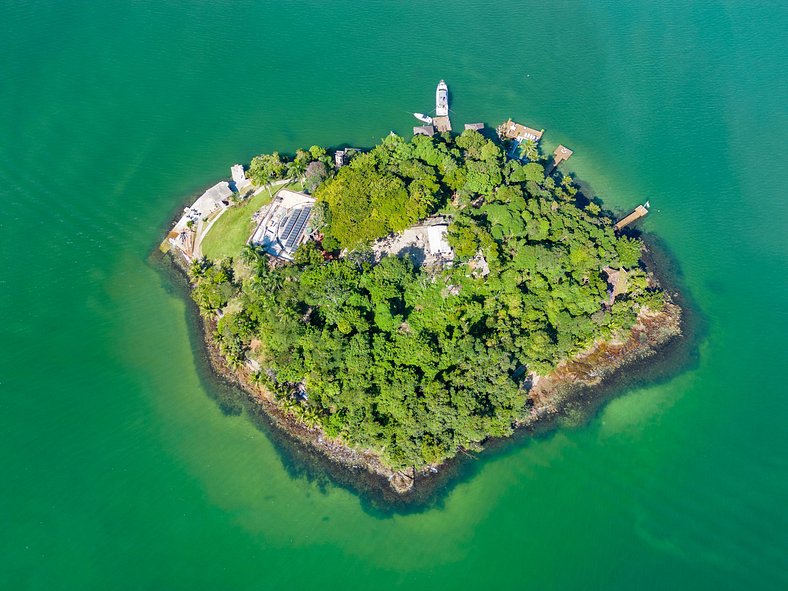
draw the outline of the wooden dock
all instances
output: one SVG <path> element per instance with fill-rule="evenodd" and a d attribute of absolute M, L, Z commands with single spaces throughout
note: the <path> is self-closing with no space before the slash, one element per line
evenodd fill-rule
<path fill-rule="evenodd" d="M 553 162 L 552 163 L 548 174 L 551 174 L 557 167 L 560 163 L 569 159 L 573 155 L 573 151 L 563 145 L 559 145 L 554 152 Z"/>
<path fill-rule="evenodd" d="M 520 124 L 515 122 L 511 119 L 498 126 L 497 131 L 500 137 L 509 139 L 522 141 L 527 140 L 531 140 L 535 142 L 539 142 L 543 136 L 544 130 L 537 130 Z"/>
<path fill-rule="evenodd" d="M 630 214 L 618 221 L 615 225 L 615 229 L 618 231 L 629 225 L 634 222 L 648 214 L 649 210 L 643 205 L 638 205 Z"/>
<path fill-rule="evenodd" d="M 439 133 L 448 132 L 452 131 L 451 123 L 448 116 L 437 116 L 433 118 L 433 122 Z"/>

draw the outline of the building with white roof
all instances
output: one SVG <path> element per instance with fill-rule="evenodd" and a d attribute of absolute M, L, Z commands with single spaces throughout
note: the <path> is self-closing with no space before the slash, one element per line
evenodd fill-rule
<path fill-rule="evenodd" d="M 246 176 L 243 165 L 239 164 L 236 164 L 231 167 L 231 173 L 232 179 L 238 191 L 242 190 L 252 183 Z"/>

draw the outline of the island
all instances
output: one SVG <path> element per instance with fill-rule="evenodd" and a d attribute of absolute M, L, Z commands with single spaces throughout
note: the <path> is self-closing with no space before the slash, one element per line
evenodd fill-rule
<path fill-rule="evenodd" d="M 164 244 L 186 272 L 205 327 L 205 337 L 216 371 L 238 385 L 270 415 L 276 425 L 349 470 L 375 476 L 402 496 L 450 462 L 483 449 L 485 444 L 553 417 L 579 388 L 598 384 L 630 362 L 650 356 L 681 333 L 681 311 L 643 260 L 645 244 L 601 208 L 601 203 L 585 197 L 571 177 L 560 170 L 573 151 L 561 145 L 550 160 L 541 155 L 542 132 L 508 120 L 494 131 L 471 123 L 460 133 L 424 133 L 421 125 L 410 140 L 391 133 L 373 148 L 328 151 L 316 145 L 289 158 L 277 153 L 256 156 L 247 167 L 233 166 L 233 180 L 212 187 L 177 221 Z"/>

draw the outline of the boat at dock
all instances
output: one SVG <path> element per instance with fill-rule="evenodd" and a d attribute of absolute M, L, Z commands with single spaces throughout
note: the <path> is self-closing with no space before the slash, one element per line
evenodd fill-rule
<path fill-rule="evenodd" d="M 432 125 L 433 121 L 432 117 L 429 116 L 421 113 L 415 112 L 417 113 L 413 113 L 413 116 L 420 121 L 428 125 Z"/>
<path fill-rule="evenodd" d="M 448 95 L 448 88 L 444 80 L 441 80 L 438 85 L 436 91 L 436 116 L 441 117 L 447 117 L 449 112 Z"/>

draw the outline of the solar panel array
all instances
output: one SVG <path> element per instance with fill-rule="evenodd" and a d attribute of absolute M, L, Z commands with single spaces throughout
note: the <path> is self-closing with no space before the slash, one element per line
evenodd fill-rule
<path fill-rule="evenodd" d="M 311 211 L 311 207 L 304 207 L 291 214 L 279 236 L 279 240 L 283 245 L 285 250 L 290 251 L 296 246 L 306 225 Z"/>

